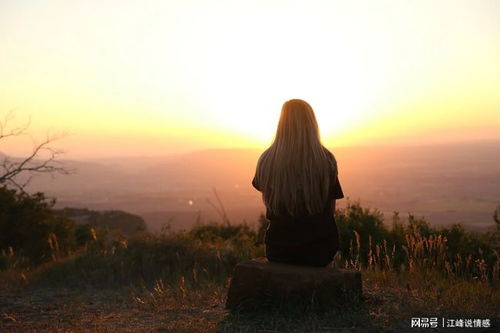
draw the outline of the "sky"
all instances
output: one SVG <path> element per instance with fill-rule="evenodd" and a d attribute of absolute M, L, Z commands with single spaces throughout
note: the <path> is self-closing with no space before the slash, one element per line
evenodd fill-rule
<path fill-rule="evenodd" d="M 0 119 L 13 114 L 8 126 L 15 127 L 30 121 L 29 135 L 0 140 L 0 152 L 16 155 L 26 154 L 33 144 L 48 135 L 60 137 L 53 146 L 64 149 L 71 158 L 118 156 L 158 155 L 209 148 L 264 148 L 272 142 L 283 101 L 300 97 L 311 104 L 317 116 L 323 142 L 326 146 L 427 144 L 500 139 L 500 1 L 400 1 L 300 1 L 254 0 L 250 1 L 188 0 L 156 1 L 112 0 L 0 0 Z"/>

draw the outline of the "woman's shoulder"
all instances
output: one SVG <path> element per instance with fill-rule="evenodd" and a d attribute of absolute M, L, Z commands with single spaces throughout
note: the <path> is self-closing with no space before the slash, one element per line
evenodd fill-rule
<path fill-rule="evenodd" d="M 325 147 L 323 147 L 324 150 L 327 157 L 334 166 L 337 166 L 337 162 L 336 159 L 334 155 L 330 150 Z"/>
<path fill-rule="evenodd" d="M 263 151 L 259 156 L 259 160 L 258 158 L 259 161 L 266 157 L 269 153 L 270 149 L 270 147 L 269 147 Z"/>

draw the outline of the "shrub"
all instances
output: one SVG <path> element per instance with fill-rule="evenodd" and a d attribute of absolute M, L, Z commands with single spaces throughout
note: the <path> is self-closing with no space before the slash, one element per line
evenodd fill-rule
<path fill-rule="evenodd" d="M 28 259 L 30 264 L 36 265 L 64 255 L 75 248 L 74 236 L 75 224 L 71 221 L 63 217 L 57 215 L 51 210 L 56 201 L 45 198 L 43 193 L 28 194 L 24 192 L 19 192 L 10 188 L 0 187 L 0 249 L 8 250 L 14 252 L 16 256 L 24 257 Z"/>

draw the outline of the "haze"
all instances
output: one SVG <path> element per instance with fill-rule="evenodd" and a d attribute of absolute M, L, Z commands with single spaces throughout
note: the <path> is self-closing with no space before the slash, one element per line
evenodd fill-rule
<path fill-rule="evenodd" d="M 151 158 L 111 158 L 83 162 L 66 161 L 66 165 L 77 168 L 77 174 L 52 178 L 48 176 L 33 179 L 29 189 L 43 191 L 49 195 L 57 198 L 57 207 L 74 207 L 100 210 L 119 209 L 143 216 L 152 232 L 168 224 L 175 230 L 187 228 L 198 221 L 222 221 L 213 205 L 219 206 L 214 190 L 215 189 L 232 223 L 256 223 L 260 214 L 265 212 L 260 193 L 251 187 L 251 183 L 260 149 L 216 149 Z M 346 198 L 338 201 L 338 207 L 344 207 L 348 201 L 359 200 L 363 207 L 378 208 L 385 216 L 390 225 L 393 212 L 398 211 L 404 220 L 410 212 L 417 217 L 425 217 L 432 225 L 447 225 L 460 222 L 469 230 L 482 231 L 494 228 L 493 212 L 500 201 L 500 141 L 468 144 L 453 144 L 412 147 L 378 147 L 372 146 L 344 148 L 333 148 L 339 165 L 339 176 Z"/>

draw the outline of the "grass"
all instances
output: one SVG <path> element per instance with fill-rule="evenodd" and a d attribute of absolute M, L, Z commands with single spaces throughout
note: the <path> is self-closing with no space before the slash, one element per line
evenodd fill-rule
<path fill-rule="evenodd" d="M 265 253 L 257 232 L 247 226 L 211 225 L 197 226 L 190 232 L 143 236 L 115 242 L 94 238 L 83 248 L 67 257 L 57 256 L 53 261 L 34 267 L 15 265 L 0 273 L 0 331 L 5 332 L 214 332 L 395 332 L 414 331 L 409 326 L 411 317 L 478 318 L 500 318 L 499 258 L 497 246 L 457 228 L 438 231 L 426 228 L 425 224 L 412 222 L 403 228 L 397 225 L 389 232 L 377 223 L 377 213 L 349 207 L 339 215 L 339 228 L 343 236 L 344 246 L 335 259 L 335 266 L 361 270 L 363 282 L 363 300 L 340 307 L 333 306 L 322 312 L 306 311 L 292 304 L 276 304 L 272 307 L 259 307 L 249 312 L 229 312 L 225 310 L 225 299 L 232 271 L 237 263 Z M 15 254 L 8 252 L 5 262 L 16 262 Z M 379 226 L 369 232 L 363 228 Z"/>

